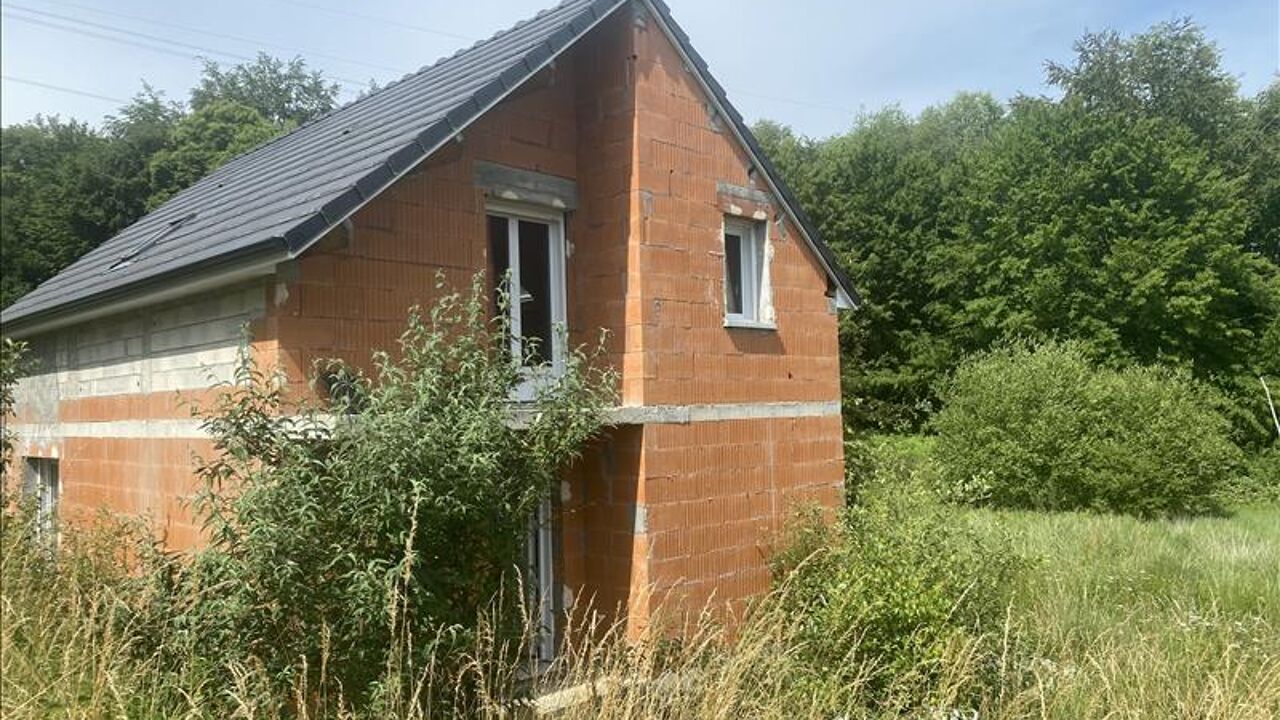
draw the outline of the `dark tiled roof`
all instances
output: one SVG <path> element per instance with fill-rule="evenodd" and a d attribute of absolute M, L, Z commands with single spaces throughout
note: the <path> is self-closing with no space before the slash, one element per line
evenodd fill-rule
<path fill-rule="evenodd" d="M 298 253 L 450 139 L 627 0 L 568 0 L 549 10 L 238 157 L 174 197 L 2 311 L 2 322 L 25 324 L 67 310 L 84 307 L 145 285 L 182 282 L 182 275 L 260 253 Z M 812 238 L 837 282 L 851 298 L 857 295 L 759 148 L 741 119 L 660 0 L 655 5 L 738 130 Z"/>

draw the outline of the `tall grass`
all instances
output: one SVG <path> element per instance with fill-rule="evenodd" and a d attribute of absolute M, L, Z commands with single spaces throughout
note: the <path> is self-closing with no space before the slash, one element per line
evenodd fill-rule
<path fill-rule="evenodd" d="M 256 718 L 286 716 L 301 718 L 400 718 L 407 720 L 444 717 L 681 718 L 737 718 L 858 717 L 870 714 L 860 677 L 872 677 L 875 659 L 850 657 L 865 669 L 834 682 L 806 664 L 799 641 L 806 618 L 788 611 L 786 583 L 729 627 L 718 612 L 656 617 L 654 627 L 684 627 L 681 638 L 665 633 L 629 638 L 623 624 L 601 624 L 602 613 L 580 612 L 558 657 L 534 674 L 526 661 L 514 662 L 510 635 L 482 617 L 472 644 L 409 671 L 395 663 L 408 652 L 393 652 L 383 675 L 382 691 L 355 707 L 322 669 L 300 667 L 292 688 L 284 694 L 260 664 L 226 661 L 220 665 L 219 647 L 176 649 L 193 655 L 172 663 L 173 647 L 139 653 L 155 645 L 144 629 L 129 622 L 133 608 L 147 601 L 147 585 L 116 552 L 135 541 L 129 530 L 65 532 L 61 548 L 50 552 L 29 530 L 22 513 L 6 515 L 0 563 L 3 585 L 0 621 L 0 714 L 4 717 Z M 965 692 L 978 656 L 970 645 L 958 642 L 946 649 L 946 669 L 923 695 L 914 681 L 899 694 L 946 706 Z"/>
<path fill-rule="evenodd" d="M 175 665 L 141 651 L 144 629 L 129 623 L 131 607 L 147 601 L 147 588 L 119 552 L 130 545 L 129 530 L 65 531 L 61 549 L 51 554 L 27 531 L 20 513 L 6 513 L 0 564 L 0 714 L 7 718 L 271 718 L 506 718 L 547 716 L 567 718 L 965 718 L 1274 718 L 1280 712 L 1280 507 L 1245 509 L 1232 518 L 1150 522 L 1098 515 L 959 511 L 955 519 L 1005 536 L 1033 562 L 1020 577 L 1010 608 L 1000 620 L 972 635 L 955 635 L 927 672 L 905 672 L 900 687 L 872 688 L 881 660 L 861 651 L 855 637 L 838 679 L 807 662 L 804 644 L 812 617 L 797 610 L 784 581 L 729 632 L 714 613 L 665 619 L 689 628 L 681 641 L 660 634 L 628 639 L 622 626 L 577 624 L 557 660 L 534 677 L 485 623 L 459 655 L 410 669 L 384 668 L 384 691 L 356 707 L 324 671 L 295 673 L 298 681 L 284 694 L 253 661 L 225 666 L 218 682 L 201 669 L 220 662 L 218 647 L 183 650 L 197 655 Z"/>
<path fill-rule="evenodd" d="M 1025 556 L 1036 558 L 1038 571 L 1024 575 L 1012 611 L 1014 630 L 1025 642 L 1022 684 L 1032 687 L 1033 709 L 1053 717 L 1105 717 L 1263 718 L 1280 716 L 1280 506 L 1239 509 L 1233 517 L 1150 522 L 1123 517 L 1073 513 L 973 512 L 974 519 L 1006 532 Z"/>

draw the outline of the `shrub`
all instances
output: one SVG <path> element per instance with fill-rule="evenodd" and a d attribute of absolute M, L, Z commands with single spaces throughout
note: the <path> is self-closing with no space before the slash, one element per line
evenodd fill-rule
<path fill-rule="evenodd" d="M 941 394 L 945 404 L 933 423 L 938 435 L 937 456 L 947 492 L 956 499 L 987 506 L 1047 510 L 1085 510 L 1126 513 L 1146 517 L 1210 513 L 1220 509 L 1219 489 L 1238 472 L 1243 456 L 1229 438 L 1230 425 L 1215 408 L 1220 399 L 1208 388 L 1176 370 L 1157 367 L 1100 368 L 1089 361 L 1082 347 L 1074 343 L 1050 343 L 1037 347 L 1015 343 L 972 358 L 959 367 Z"/>
<path fill-rule="evenodd" d="M 261 373 L 247 359 L 204 420 L 219 452 L 199 468 L 208 489 L 198 502 L 210 536 L 211 546 L 157 574 L 156 606 L 149 613 L 175 664 L 217 646 L 221 662 L 259 663 L 283 688 L 295 685 L 300 666 L 330 677 L 350 697 L 397 698 L 429 659 L 450 658 L 450 648 L 469 645 L 479 617 L 504 587 L 515 586 L 530 516 L 582 443 L 599 428 L 613 385 L 609 375 L 588 369 L 588 358 L 575 352 L 562 379 L 544 387 L 517 429 L 509 394 L 521 376 L 509 356 L 503 328 L 488 321 L 489 302 L 478 282 L 469 296 L 448 295 L 426 315 L 413 311 L 396 356 L 377 354 L 371 376 L 340 368 L 341 390 L 315 406 L 293 407 L 277 378 Z M 511 617 L 512 627 L 494 630 L 518 652 L 519 618 Z"/>
<path fill-rule="evenodd" d="M 1254 451 L 1249 455 L 1243 473 L 1233 482 L 1228 485 L 1224 493 L 1225 497 L 1235 505 L 1263 504 L 1280 502 L 1280 444 Z"/>
<path fill-rule="evenodd" d="M 0 488 L 4 488 L 8 477 L 10 456 L 12 449 L 12 438 L 8 423 L 13 410 L 17 380 L 27 366 L 26 356 L 27 348 L 26 343 L 6 337 L 0 339 Z"/>
<path fill-rule="evenodd" d="M 859 498 L 836 525 L 829 526 L 806 514 L 791 530 L 789 547 L 775 558 L 775 572 L 788 583 L 781 595 L 795 616 L 803 618 L 797 646 L 817 675 L 836 675 L 862 687 L 869 702 L 887 702 L 889 692 L 916 696 L 934 679 L 950 649 L 958 643 L 975 643 L 988 629 L 1000 626 L 1021 563 L 1002 536 L 972 524 L 972 517 L 942 503 L 928 486 L 929 469 L 918 444 L 903 447 L 888 440 L 854 442 L 849 453 L 861 459 L 862 477 L 848 484 L 859 488 Z"/>

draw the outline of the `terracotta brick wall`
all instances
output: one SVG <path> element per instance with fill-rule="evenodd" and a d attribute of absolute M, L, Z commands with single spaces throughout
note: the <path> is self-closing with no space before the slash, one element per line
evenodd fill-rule
<path fill-rule="evenodd" d="M 374 348 L 393 350 L 410 306 L 436 300 L 438 273 L 451 287 L 464 288 L 486 267 L 485 191 L 474 182 L 476 163 L 483 160 L 576 182 L 579 206 L 567 216 L 568 321 L 572 343 L 595 343 L 600 329 L 608 330 L 607 360 L 620 370 L 622 405 L 753 407 L 776 403 L 839 403 L 837 331 L 825 274 L 734 138 L 653 18 L 626 7 L 447 146 L 266 282 L 241 290 L 241 306 L 224 299 L 183 301 L 156 310 L 148 327 L 115 341 L 83 326 L 40 340 L 50 357 L 76 344 L 80 366 L 115 370 L 54 380 L 47 374 L 25 381 L 19 423 L 34 429 L 20 451 L 61 457 L 65 508 L 104 506 L 154 516 L 177 548 L 200 540 L 179 502 L 192 490 L 190 453 L 208 449 L 199 437 L 84 437 L 67 428 L 122 427 L 119 421 L 180 420 L 189 416 L 170 389 L 161 392 L 129 379 L 135 364 L 145 363 L 147 378 L 173 378 L 193 397 L 209 384 L 191 381 L 190 368 L 208 350 L 223 374 L 240 325 L 250 323 L 259 358 L 283 367 L 296 389 L 303 389 L 314 360 L 335 357 L 365 366 Z M 659 603 L 694 609 L 711 600 L 737 602 L 768 587 L 767 556 L 781 526 L 797 502 L 838 505 L 843 471 L 839 413 L 796 418 L 781 416 L 620 426 L 608 431 L 567 474 L 559 496 L 559 565 L 564 607 L 627 607 L 632 630 L 642 629 Z M 725 328 L 722 220 L 732 214 L 764 217 L 769 224 L 775 331 Z M 170 367 L 166 357 L 188 357 L 188 366 Z M 42 424 L 54 439 L 39 447 Z M 69 391 L 72 381 L 92 390 Z"/>
<path fill-rule="evenodd" d="M 727 119 L 716 116 L 708 98 L 654 18 L 633 22 L 636 88 L 636 192 L 639 200 L 632 241 L 641 285 L 644 365 L 643 401 L 649 405 L 840 401 L 836 319 L 821 266 L 731 133 Z M 782 526 L 800 503 L 836 507 L 842 498 L 843 458 L 841 421 L 838 414 L 819 417 L 758 419 L 644 426 L 641 496 L 646 520 L 643 541 L 647 555 L 650 608 L 699 610 L 705 603 L 740 605 L 743 599 L 768 589 L 768 556 Z M 764 217 L 769 224 L 770 274 L 777 330 L 725 328 L 723 224 L 725 216 Z M 720 191 L 726 184 L 759 199 L 756 203 Z"/>
<path fill-rule="evenodd" d="M 263 316 L 266 304 L 266 285 L 256 282 L 62 329 L 31 341 L 33 369 L 17 386 L 14 426 L 18 430 L 13 463 L 22 471 L 27 457 L 57 459 L 60 489 L 59 508 L 62 519 L 77 523 L 96 516 L 102 510 L 149 519 L 158 535 L 174 548 L 189 548 L 201 542 L 201 531 L 187 504 L 198 486 L 194 471 L 196 456 L 210 457 L 212 443 L 202 437 L 192 411 L 215 400 L 212 384 L 230 379 L 245 325 Z M 259 356 L 274 356 L 274 344 L 269 339 L 252 345 Z"/>

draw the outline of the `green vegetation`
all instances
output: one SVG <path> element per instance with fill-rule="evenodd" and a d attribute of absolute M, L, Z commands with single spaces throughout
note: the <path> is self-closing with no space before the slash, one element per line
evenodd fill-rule
<path fill-rule="evenodd" d="M 372 377 L 346 368 L 330 369 L 329 401 L 317 406 L 290 407 L 278 378 L 261 376 L 248 359 L 203 420 L 218 453 L 199 468 L 207 490 L 196 503 L 211 543 L 190 556 L 157 561 L 152 604 L 133 618 L 155 642 L 144 651 L 174 667 L 193 663 L 212 647 L 219 648 L 211 666 L 195 668 L 216 680 L 227 662 L 256 665 L 282 689 L 317 678 L 296 678 L 304 670 L 331 678 L 350 698 L 393 707 L 410 695 L 416 669 L 473 643 L 479 611 L 516 585 L 530 516 L 585 441 L 599 429 L 613 389 L 612 374 L 590 369 L 586 356 L 573 354 L 563 378 L 540 389 L 526 420 L 513 427 L 509 397 L 522 375 L 509 356 L 504 326 L 489 319 L 491 302 L 480 279 L 466 296 L 447 294 L 425 316 L 414 310 L 396 354 L 376 353 Z M 513 608 L 496 606 L 491 629 L 513 654 L 520 651 L 519 621 L 496 614 Z"/>
<path fill-rule="evenodd" d="M 1074 63 L 1048 69 L 1056 98 L 1019 96 L 1004 104 L 986 95 L 965 94 L 912 118 L 893 108 L 861 117 L 845 135 L 819 140 L 798 137 L 782 126 L 762 122 L 756 133 L 859 285 L 867 305 L 843 320 L 842 336 L 847 419 L 858 428 L 921 429 L 938 405 L 937 387 L 964 356 L 1013 338 L 1078 340 L 1091 356 L 1108 364 L 1161 364 L 1179 367 L 1231 396 L 1235 440 L 1252 448 L 1274 441 L 1257 376 L 1280 376 L 1280 222 L 1276 165 L 1280 152 L 1280 128 L 1273 121 L 1280 106 L 1280 82 L 1253 98 L 1239 98 L 1235 80 L 1220 66 L 1218 50 L 1193 23 L 1178 20 L 1126 39 L 1108 31 L 1087 35 L 1077 43 Z"/>
<path fill-rule="evenodd" d="M 7 717 L 250 717 L 347 718 L 510 717 L 542 692 L 575 688 L 542 703 L 560 702 L 560 719 L 887 717 L 1082 718 L 1141 717 L 1260 720 L 1280 714 L 1280 511 L 1276 505 L 1242 508 L 1233 517 L 1150 521 L 1115 515 L 976 510 L 943 505 L 920 494 L 938 471 L 928 440 L 874 437 L 851 448 L 864 472 L 858 520 L 829 533 L 808 536 L 812 558 L 786 577 L 742 619 L 730 638 L 711 614 L 670 619 L 685 627 L 684 639 L 626 638 L 621 627 L 577 626 L 557 661 L 535 680 L 521 679 L 524 668 L 492 610 L 478 609 L 467 636 L 454 643 L 429 643 L 413 670 L 409 696 L 359 702 L 328 669 L 335 636 L 323 627 L 308 631 L 320 654 L 298 657 L 284 686 L 257 655 L 240 656 L 240 648 L 184 643 L 131 620 L 155 598 L 156 588 L 125 569 L 122 553 L 139 529 L 102 524 L 92 532 L 66 532 L 56 555 L 40 545 L 20 507 L 7 504 L 0 542 L 4 602 L 0 604 L 0 711 Z M 379 667 L 375 685 L 404 683 L 404 666 Z M 221 596 L 211 592 L 189 599 L 210 602 Z M 921 520 L 915 511 L 921 501 L 929 504 Z M 899 620 L 911 628 L 888 633 Z"/>
<path fill-rule="evenodd" d="M 863 446 L 863 467 L 870 472 L 857 487 L 857 498 L 840 522 L 833 525 L 811 516 L 795 528 L 789 547 L 775 558 L 776 579 L 788 588 L 781 598 L 791 615 L 805 619 L 794 641 L 798 656 L 826 682 L 837 681 L 858 685 L 868 703 L 893 703 L 908 707 L 940 677 L 949 652 L 959 644 L 980 650 L 988 639 L 983 634 L 1003 621 L 1014 579 L 1022 564 L 999 534 L 984 532 L 941 503 L 912 464 L 886 452 L 885 446 Z"/>
<path fill-rule="evenodd" d="M 77 121 L 48 117 L 0 129 L 0 268 L 0 307 L 4 307 L 178 192 L 235 156 L 334 107 L 338 89 L 298 59 L 286 62 L 261 54 L 256 61 L 224 70 L 208 62 L 199 85 L 193 90 L 187 107 L 169 101 L 147 86 L 99 130 Z"/>
<path fill-rule="evenodd" d="M 974 356 L 962 363 L 940 394 L 944 406 L 931 423 L 937 431 L 941 481 L 951 499 L 992 507 L 1046 510 L 1085 510 L 1127 513 L 1145 517 L 1192 515 L 1220 511 L 1223 489 L 1245 472 L 1242 454 L 1230 440 L 1230 425 L 1217 410 L 1222 403 L 1217 393 L 1182 372 L 1162 367 L 1127 366 L 1117 369 L 1099 367 L 1086 357 L 1085 346 L 1078 342 L 1044 344 L 1036 348 L 1019 343 Z"/>

